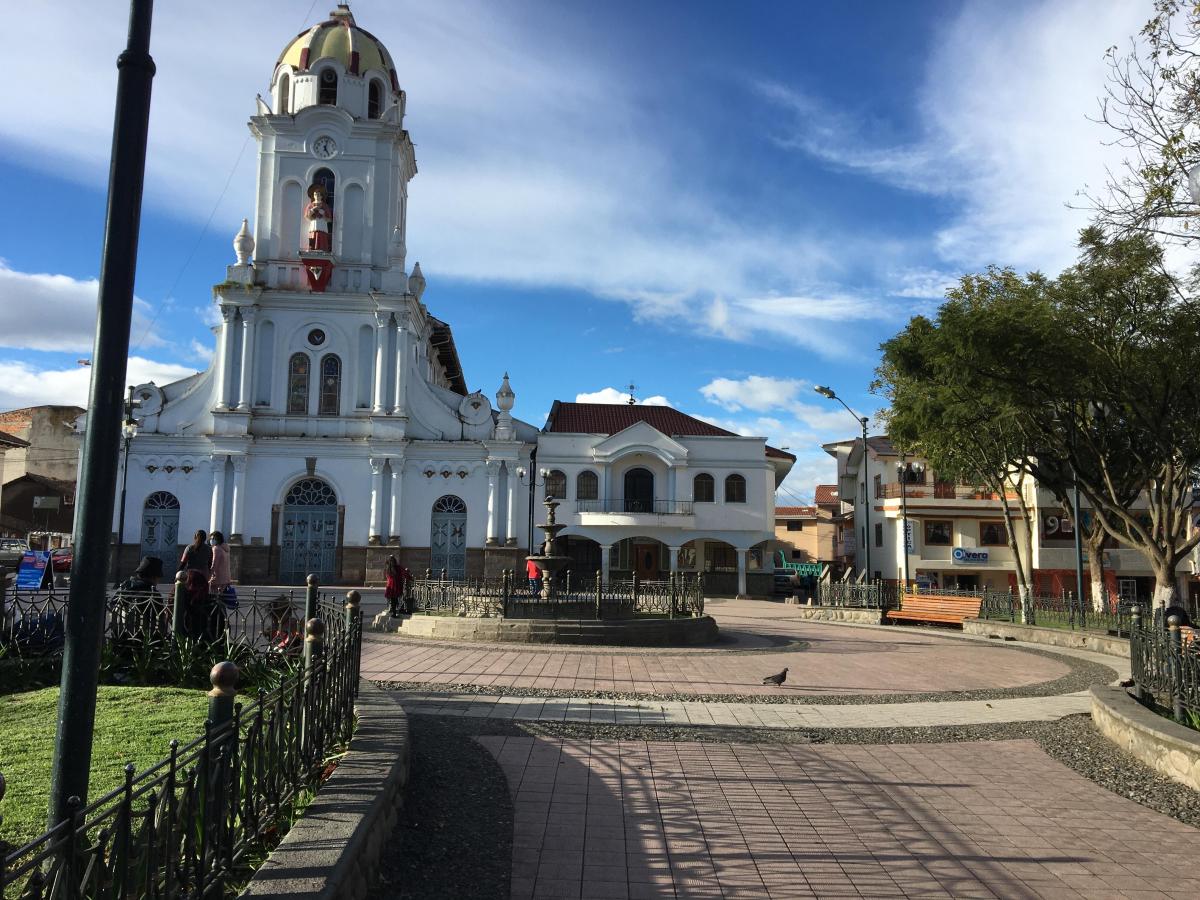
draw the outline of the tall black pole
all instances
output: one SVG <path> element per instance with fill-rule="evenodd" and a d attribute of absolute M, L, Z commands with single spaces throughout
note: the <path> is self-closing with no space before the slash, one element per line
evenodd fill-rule
<path fill-rule="evenodd" d="M 149 52 L 153 0 L 131 0 L 127 48 L 117 59 L 118 79 L 104 240 L 99 285 L 97 328 L 92 358 L 90 395 L 77 497 L 72 568 L 49 806 L 51 826 L 68 817 L 71 797 L 86 801 L 89 781 L 99 663 L 104 626 L 108 560 L 116 483 L 117 455 L 124 409 L 124 396 L 152 84 L 155 67 Z"/>

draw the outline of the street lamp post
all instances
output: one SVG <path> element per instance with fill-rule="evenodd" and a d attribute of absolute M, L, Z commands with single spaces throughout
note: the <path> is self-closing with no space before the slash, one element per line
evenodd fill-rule
<path fill-rule="evenodd" d="M 130 444 L 137 431 L 137 421 L 132 417 L 135 406 L 133 396 L 134 388 L 131 384 L 128 389 L 128 397 L 125 404 L 125 415 L 121 429 L 123 448 L 122 482 L 119 505 L 118 527 L 116 545 L 116 558 L 114 562 L 114 587 L 119 586 L 121 579 L 121 560 L 120 556 L 124 535 Z"/>
<path fill-rule="evenodd" d="M 898 479 L 901 485 L 903 536 L 902 544 L 904 559 L 903 571 L 905 583 L 904 591 L 907 592 L 910 579 L 909 574 L 909 525 L 907 517 L 906 486 L 908 475 L 904 457 L 897 465 Z"/>
<path fill-rule="evenodd" d="M 871 541 L 871 499 L 869 495 L 870 478 L 867 439 L 869 418 L 865 416 L 860 417 L 830 388 L 826 386 L 816 386 L 815 391 L 825 398 L 836 400 L 854 417 L 861 427 L 863 447 L 864 497 L 864 527 L 863 542 L 868 583 L 872 580 L 871 557 L 870 551 Z"/>

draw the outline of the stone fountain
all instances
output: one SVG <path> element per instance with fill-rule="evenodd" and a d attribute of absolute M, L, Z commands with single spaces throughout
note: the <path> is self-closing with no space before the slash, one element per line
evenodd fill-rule
<path fill-rule="evenodd" d="M 535 526 L 545 533 L 541 554 L 528 556 L 527 560 L 535 563 L 541 571 L 543 584 L 540 596 L 543 601 L 553 599 L 557 574 L 571 562 L 570 556 L 555 553 L 557 535 L 567 526 L 556 523 L 556 510 L 560 502 L 552 496 L 547 496 L 544 501 L 547 512 L 547 523 Z"/>

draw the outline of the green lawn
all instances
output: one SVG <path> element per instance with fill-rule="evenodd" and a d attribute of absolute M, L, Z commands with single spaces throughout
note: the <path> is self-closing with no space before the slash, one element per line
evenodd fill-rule
<path fill-rule="evenodd" d="M 169 741 L 174 737 L 185 743 L 202 734 L 208 703 L 203 690 L 154 687 L 125 687 L 103 686 L 99 688 L 89 796 L 94 799 L 123 783 L 123 766 L 131 761 L 139 773 L 169 753 Z M 0 770 L 7 778 L 7 793 L 0 805 L 0 841 L 19 846 L 41 833 L 45 827 L 59 688 L 55 687 L 0 697 Z"/>

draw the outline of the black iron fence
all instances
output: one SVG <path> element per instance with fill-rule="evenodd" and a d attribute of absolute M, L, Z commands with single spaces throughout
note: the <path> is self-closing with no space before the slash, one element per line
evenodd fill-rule
<path fill-rule="evenodd" d="M 1134 696 L 1145 703 L 1170 709 L 1175 720 L 1200 730 L 1200 638 L 1193 629 L 1183 626 L 1180 617 L 1171 615 L 1164 629 L 1160 621 L 1144 621 L 1144 610 L 1134 607 L 1131 625 L 1130 657 Z"/>
<path fill-rule="evenodd" d="M 643 615 L 669 617 L 704 616 L 703 574 L 677 573 L 664 580 L 641 580 L 635 575 L 629 579 L 604 581 L 601 572 L 583 575 L 567 570 L 558 574 L 550 598 L 541 597 L 540 586 L 532 585 L 524 575 L 507 570 L 500 577 L 456 581 L 427 572 L 426 577 L 409 581 L 404 594 L 408 612 L 422 614 L 522 618 L 622 619 Z"/>
<path fill-rule="evenodd" d="M 853 582 L 827 581 L 817 583 L 817 600 L 820 605 L 827 606 L 886 610 L 898 607 L 898 586 L 882 582 Z"/>
<path fill-rule="evenodd" d="M 361 649 L 361 620 L 356 593 L 344 607 L 327 595 L 316 599 L 316 615 L 306 623 L 302 665 L 270 689 L 262 689 L 245 704 L 235 702 L 236 665 L 226 661 L 213 668 L 208 717 L 201 736 L 187 743 L 171 742 L 169 755 L 139 775 L 127 765 L 124 784 L 87 804 L 73 798 L 71 817 L 25 845 L 0 856 L 0 897 L 16 896 L 24 900 L 90 900 L 94 898 L 193 898 L 226 896 L 285 829 L 297 801 L 318 784 L 331 750 L 348 741 L 353 729 Z M 257 619 L 245 631 L 259 631 Z"/>
<path fill-rule="evenodd" d="M 1136 604 L 1132 601 L 1114 597 L 1105 593 L 1098 609 L 1086 600 L 1082 602 L 1070 592 L 1059 595 L 1029 595 L 1023 604 L 1020 596 L 1014 592 L 983 591 L 973 594 L 982 598 L 980 618 L 1040 626 L 1095 631 L 1127 637 L 1130 632 L 1132 610 Z"/>

